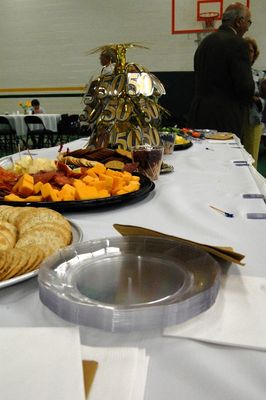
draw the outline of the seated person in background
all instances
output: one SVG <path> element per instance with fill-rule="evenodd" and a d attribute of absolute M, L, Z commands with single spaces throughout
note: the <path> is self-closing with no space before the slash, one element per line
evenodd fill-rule
<path fill-rule="evenodd" d="M 31 108 L 32 114 L 37 114 L 46 113 L 46 112 L 43 107 L 40 106 L 40 103 L 38 99 L 33 99 L 31 102 L 31 106 L 32 106 Z"/>

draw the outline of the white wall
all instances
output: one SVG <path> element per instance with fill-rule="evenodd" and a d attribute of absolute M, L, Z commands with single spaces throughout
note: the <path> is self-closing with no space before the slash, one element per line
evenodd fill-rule
<path fill-rule="evenodd" d="M 89 50 L 107 43 L 139 42 L 151 48 L 149 50 L 139 49 L 128 50 L 127 60 L 142 64 L 152 71 L 188 71 L 193 69 L 193 55 L 196 48 L 195 35 L 171 35 L 171 0 L 1 0 L 0 27 L 0 89 L 15 88 L 52 87 L 60 87 L 83 86 L 91 76 L 99 71 L 99 54 L 86 55 Z M 264 33 L 264 19 L 266 8 L 266 0 L 251 0 L 252 19 L 253 23 L 250 29 L 249 35 L 257 39 L 261 51 L 261 55 L 257 62 L 257 67 L 266 69 L 266 53 Z M 48 112 L 80 112 L 82 108 L 81 98 L 40 98 L 41 102 Z M 0 99 L 0 113 L 11 112 L 18 109 L 18 99 Z M 183 6 L 185 0 L 176 0 L 177 8 Z"/>

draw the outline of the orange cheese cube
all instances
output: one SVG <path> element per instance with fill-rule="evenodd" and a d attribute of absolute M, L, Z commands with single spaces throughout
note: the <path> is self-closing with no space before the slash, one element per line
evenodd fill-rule
<path fill-rule="evenodd" d="M 136 191 L 139 189 L 139 183 L 137 182 L 131 181 L 128 185 L 124 186 L 123 189 L 124 190 L 127 192 L 131 192 Z"/>
<path fill-rule="evenodd" d="M 93 168 L 89 168 L 87 171 L 87 175 L 93 177 L 93 178 L 97 178 L 99 176 L 94 172 Z"/>
<path fill-rule="evenodd" d="M 94 199 L 98 197 L 98 192 L 95 187 L 91 186 L 84 185 L 84 187 L 77 187 L 76 190 L 76 200 L 85 200 Z"/>
<path fill-rule="evenodd" d="M 62 188 L 61 191 L 63 191 L 69 193 L 69 195 L 74 196 L 75 196 L 76 189 L 74 188 L 76 187 L 74 187 L 69 184 L 65 184 Z"/>
<path fill-rule="evenodd" d="M 50 195 L 51 201 L 58 201 L 58 199 L 59 189 L 53 188 L 52 187 L 51 193 L 51 197 Z"/>
<path fill-rule="evenodd" d="M 40 193 L 41 188 L 43 185 L 44 184 L 40 181 L 38 182 L 35 184 L 34 183 L 33 193 L 36 194 Z"/>
<path fill-rule="evenodd" d="M 58 193 L 58 200 L 60 201 L 64 201 L 75 200 L 76 188 L 68 184 L 65 184 L 62 188 Z"/>
<path fill-rule="evenodd" d="M 125 171 L 123 171 L 123 177 L 122 177 L 125 182 L 128 183 L 129 183 L 132 177 L 132 176 L 129 172 Z"/>
<path fill-rule="evenodd" d="M 15 201 L 24 202 L 25 200 L 25 199 L 18 196 L 12 193 L 11 193 L 8 195 L 4 196 L 4 200 L 7 201 Z"/>
<path fill-rule="evenodd" d="M 49 196 L 49 200 L 54 202 L 57 201 L 58 201 L 58 196 L 56 191 L 52 188 L 52 189 Z"/>
<path fill-rule="evenodd" d="M 110 197 L 111 196 L 109 192 L 107 190 L 103 189 L 104 190 L 99 190 L 98 192 L 98 196 L 99 198 L 103 198 Z"/>
<path fill-rule="evenodd" d="M 58 196 L 58 201 L 74 201 L 75 199 L 75 197 L 73 198 L 74 197 L 68 194 L 64 194 L 62 198 L 59 198 Z"/>
<path fill-rule="evenodd" d="M 98 176 L 94 177 L 90 175 L 87 175 L 81 180 L 85 183 L 89 185 L 94 185 L 94 182 L 99 181 L 98 177 L 96 177 Z"/>
<path fill-rule="evenodd" d="M 81 188 L 86 188 L 86 184 L 81 180 L 79 179 L 75 179 L 73 183 L 73 185 L 76 189 Z"/>
<path fill-rule="evenodd" d="M 131 181 L 135 181 L 139 182 L 140 181 L 140 177 L 138 176 L 132 175 L 131 180 Z"/>
<path fill-rule="evenodd" d="M 128 193 L 128 192 L 122 189 L 118 191 L 117 191 L 116 195 L 120 195 Z"/>
<path fill-rule="evenodd" d="M 19 187 L 21 182 L 21 177 L 13 187 L 12 190 L 13 193 L 15 193 L 19 191 Z"/>
<path fill-rule="evenodd" d="M 113 182 L 114 178 L 111 176 L 104 174 L 99 174 L 99 179 L 103 181 L 104 181 L 104 188 L 108 190 L 110 192 L 112 188 L 113 184 Z"/>
<path fill-rule="evenodd" d="M 26 173 L 20 178 L 19 188 L 18 189 L 19 194 L 21 194 L 24 196 L 28 196 L 32 194 L 33 193 L 34 185 L 34 180 L 32 176 Z"/>
<path fill-rule="evenodd" d="M 50 184 L 51 183 L 45 183 L 41 188 L 41 193 L 44 200 L 51 201 L 58 201 L 58 197 L 56 191 Z"/>
<path fill-rule="evenodd" d="M 41 190 L 42 197 L 45 199 L 48 199 L 50 192 L 51 188 L 52 188 L 50 184 L 48 183 L 46 183 L 42 185 Z"/>
<path fill-rule="evenodd" d="M 124 182 L 122 178 L 118 176 L 114 176 L 113 179 L 113 184 L 111 192 L 112 194 L 116 194 L 117 192 L 123 188 Z"/>
<path fill-rule="evenodd" d="M 101 180 L 97 180 L 96 182 L 95 180 L 94 186 L 96 187 L 97 191 L 104 190 L 105 188 L 105 182 Z"/>
<path fill-rule="evenodd" d="M 24 200 L 24 201 L 29 202 L 41 202 L 43 199 L 41 195 L 33 195 L 26 197 Z"/>
<path fill-rule="evenodd" d="M 93 167 L 92 166 L 91 171 L 97 174 L 97 175 L 104 174 L 106 171 L 106 166 L 105 168 L 104 164 L 100 163 L 98 163 Z"/>
<path fill-rule="evenodd" d="M 115 177 L 122 177 L 123 175 L 123 173 L 119 171 L 108 169 L 106 171 L 106 175 L 109 175 Z"/>

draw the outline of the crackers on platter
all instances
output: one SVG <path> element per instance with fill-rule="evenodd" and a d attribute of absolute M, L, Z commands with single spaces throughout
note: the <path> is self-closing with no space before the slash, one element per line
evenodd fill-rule
<path fill-rule="evenodd" d="M 16 207 L 4 205 L 0 207 L 0 281 L 6 280 L 35 270 L 44 259 L 55 252 L 60 248 L 64 247 L 70 244 L 72 240 L 72 233 L 70 224 L 61 214 L 56 211 L 46 208 L 22 207 Z"/>

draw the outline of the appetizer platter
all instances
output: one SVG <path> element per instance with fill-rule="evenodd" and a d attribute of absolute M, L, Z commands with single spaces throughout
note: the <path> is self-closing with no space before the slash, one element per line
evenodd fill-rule
<path fill-rule="evenodd" d="M 192 146 L 192 142 L 191 141 L 184 138 L 180 136 L 176 135 L 175 143 L 174 147 L 174 151 L 183 150 L 190 148 Z"/>
<path fill-rule="evenodd" d="M 169 133 L 173 133 L 177 136 L 175 136 L 174 147 L 174 151 L 183 150 L 190 148 L 193 144 L 191 140 L 190 141 L 190 137 L 195 138 L 199 138 L 200 134 L 199 133 L 189 129 L 183 128 L 182 129 L 174 127 L 164 127 L 166 128 L 162 128 L 163 132 Z"/>
<path fill-rule="evenodd" d="M 0 162 L 0 204 L 5 205 L 47 207 L 57 210 L 88 209 L 110 205 L 125 204 L 132 201 L 139 201 L 148 195 L 154 188 L 154 184 L 146 177 L 129 171 L 136 168 L 124 150 L 116 151 L 109 149 L 99 149 L 90 153 L 81 149 L 74 152 L 60 153 L 57 160 L 53 160 L 42 158 L 34 158 L 29 155 L 14 161 L 9 157 Z M 101 157 L 102 162 L 98 161 Z"/>

